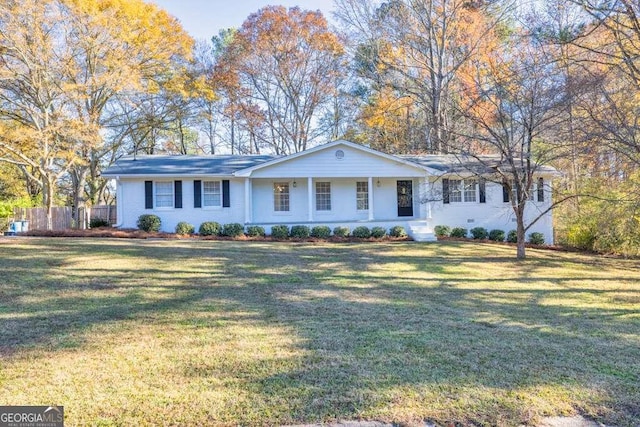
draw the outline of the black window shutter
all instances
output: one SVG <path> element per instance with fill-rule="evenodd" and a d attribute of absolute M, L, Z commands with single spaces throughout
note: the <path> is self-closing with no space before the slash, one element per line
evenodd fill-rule
<path fill-rule="evenodd" d="M 178 181 L 174 181 L 174 203 L 175 201 L 174 206 L 176 208 L 182 208 L 182 181 L 176 180 Z"/>
<path fill-rule="evenodd" d="M 502 185 L 503 191 L 503 202 L 505 202 L 505 203 L 510 201 L 509 193 L 509 189 L 505 181 Z"/>
<path fill-rule="evenodd" d="M 449 179 L 444 179 L 442 180 L 443 192 L 443 203 L 446 204 L 450 203 L 449 190 Z"/>
<path fill-rule="evenodd" d="M 145 181 L 145 209 L 153 209 L 153 182 L 151 181 Z"/>
<path fill-rule="evenodd" d="M 222 180 L 222 189 L 223 207 L 230 207 L 230 184 L 229 180 Z"/>
<path fill-rule="evenodd" d="M 538 202 L 543 202 L 544 200 L 544 180 L 541 176 L 538 180 L 538 184 L 537 193 Z"/>
<path fill-rule="evenodd" d="M 486 181 L 484 178 L 480 178 L 479 183 L 479 202 L 482 203 L 486 203 Z"/>
<path fill-rule="evenodd" d="M 194 208 L 201 208 L 202 206 L 202 184 L 201 180 L 194 180 Z"/>

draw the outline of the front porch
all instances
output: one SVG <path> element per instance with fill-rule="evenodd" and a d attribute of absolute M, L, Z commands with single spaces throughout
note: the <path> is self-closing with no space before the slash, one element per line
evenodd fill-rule
<path fill-rule="evenodd" d="M 377 177 L 369 176 L 348 178 L 338 177 L 322 177 L 244 178 L 244 190 L 245 224 L 273 225 L 278 224 L 337 224 L 341 223 L 360 224 L 381 222 L 385 223 L 427 220 L 431 217 L 428 204 L 420 203 L 426 193 L 426 179 L 414 177 Z"/>

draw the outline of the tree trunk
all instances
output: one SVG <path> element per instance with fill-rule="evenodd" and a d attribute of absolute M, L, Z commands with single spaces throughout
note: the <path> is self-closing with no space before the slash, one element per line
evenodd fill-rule
<path fill-rule="evenodd" d="M 524 214 L 524 209 L 516 209 L 517 220 L 517 259 L 521 260 L 525 259 L 526 255 L 525 249 L 525 237 Z"/>
<path fill-rule="evenodd" d="M 73 216 L 76 222 L 75 228 L 81 229 L 85 229 L 86 227 L 84 214 L 80 217 L 80 213 L 83 212 L 86 206 L 86 200 L 84 196 L 85 187 L 88 170 L 85 166 L 80 166 L 71 171 L 73 199 Z"/>
<path fill-rule="evenodd" d="M 43 205 L 45 209 L 46 213 L 46 230 L 53 230 L 52 212 L 54 192 L 54 184 L 51 182 L 50 177 L 46 176 L 47 177 L 43 177 Z"/>

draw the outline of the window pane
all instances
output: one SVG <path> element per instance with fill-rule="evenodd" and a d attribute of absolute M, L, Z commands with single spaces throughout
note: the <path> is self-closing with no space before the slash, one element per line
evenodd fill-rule
<path fill-rule="evenodd" d="M 203 206 L 221 206 L 221 185 L 220 181 L 204 181 L 203 184 Z"/>
<path fill-rule="evenodd" d="M 173 193 L 173 182 L 155 182 L 155 197 L 156 207 L 173 207 L 174 200 Z"/>
<path fill-rule="evenodd" d="M 466 179 L 468 180 L 464 180 L 464 201 L 467 202 L 475 202 L 476 200 L 476 188 L 477 184 L 476 180 L 470 180 Z"/>
<path fill-rule="evenodd" d="M 357 210 L 369 210 L 368 201 L 368 182 L 356 182 L 357 190 Z"/>
<path fill-rule="evenodd" d="M 331 210 L 331 188 L 329 182 L 316 182 L 316 210 L 321 211 L 326 211 Z"/>
<path fill-rule="evenodd" d="M 290 209 L 289 183 L 274 183 L 274 210 L 280 212 L 288 212 Z"/>
<path fill-rule="evenodd" d="M 449 200 L 451 203 L 458 202 L 462 202 L 462 196 L 461 187 L 462 183 L 461 180 L 449 180 Z"/>

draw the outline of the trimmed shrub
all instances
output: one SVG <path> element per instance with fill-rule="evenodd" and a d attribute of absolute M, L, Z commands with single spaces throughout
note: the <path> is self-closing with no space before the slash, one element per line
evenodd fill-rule
<path fill-rule="evenodd" d="M 276 225 L 271 227 L 271 235 L 273 238 L 280 239 L 287 239 L 289 236 L 289 227 L 286 225 Z"/>
<path fill-rule="evenodd" d="M 110 222 L 102 218 L 92 218 L 89 223 L 89 228 L 109 227 L 110 227 Z"/>
<path fill-rule="evenodd" d="M 467 236 L 467 229 L 460 227 L 456 227 L 451 230 L 450 236 L 456 238 L 466 238 Z"/>
<path fill-rule="evenodd" d="M 371 228 L 371 237 L 378 239 L 379 239 L 383 238 L 386 234 L 386 232 L 385 228 L 381 227 L 375 227 Z"/>
<path fill-rule="evenodd" d="M 507 242 L 512 243 L 517 243 L 517 231 L 515 230 L 510 230 L 507 235 L 507 239 L 506 237 Z"/>
<path fill-rule="evenodd" d="M 473 239 L 479 240 L 483 240 L 487 238 L 488 236 L 488 232 L 486 228 L 482 227 L 475 227 L 470 230 L 470 232 L 473 237 Z"/>
<path fill-rule="evenodd" d="M 350 232 L 349 228 L 347 227 L 338 226 L 333 229 L 333 232 L 334 236 L 339 237 L 345 238 L 349 236 Z"/>
<path fill-rule="evenodd" d="M 151 214 L 144 214 L 139 216 L 137 223 L 137 227 L 141 230 L 148 232 L 159 232 L 161 225 L 161 219 L 157 215 Z"/>
<path fill-rule="evenodd" d="M 244 227 L 242 224 L 236 223 L 230 223 L 223 226 L 221 234 L 224 236 L 231 237 L 235 237 L 242 236 L 244 233 Z"/>
<path fill-rule="evenodd" d="M 331 231 L 330 227 L 326 226 L 314 226 L 311 230 L 311 234 L 310 232 L 311 237 L 325 239 L 331 236 Z"/>
<path fill-rule="evenodd" d="M 221 226 L 218 222 L 212 221 L 208 221 L 202 223 L 199 228 L 199 234 L 203 236 L 215 236 L 220 234 L 221 230 Z"/>
<path fill-rule="evenodd" d="M 449 226 L 443 225 L 436 225 L 434 228 L 435 235 L 438 237 L 449 237 L 450 233 L 451 233 L 451 229 Z"/>
<path fill-rule="evenodd" d="M 489 240 L 499 242 L 503 242 L 505 239 L 505 232 L 502 230 L 496 229 L 494 229 L 489 232 Z"/>
<path fill-rule="evenodd" d="M 189 235 L 194 233 L 195 232 L 195 228 L 193 225 L 183 221 L 184 222 L 180 222 L 176 225 L 175 232 L 176 234 L 185 235 Z"/>
<path fill-rule="evenodd" d="M 398 226 L 394 226 L 389 229 L 389 236 L 399 238 L 403 238 L 408 236 L 407 232 L 403 226 L 397 225 Z"/>
<path fill-rule="evenodd" d="M 264 237 L 266 234 L 265 230 L 262 226 L 248 226 L 246 232 L 247 236 L 252 237 Z"/>
<path fill-rule="evenodd" d="M 368 238 L 372 235 L 368 227 L 364 226 L 357 226 L 352 232 L 352 236 L 358 238 Z"/>
<path fill-rule="evenodd" d="M 544 236 L 542 233 L 536 232 L 534 232 L 529 235 L 529 241 L 531 244 L 538 245 L 544 245 L 545 241 Z"/>
<path fill-rule="evenodd" d="M 310 230 L 308 226 L 302 225 L 296 225 L 291 227 L 290 236 L 294 238 L 308 238 L 310 235 Z"/>

